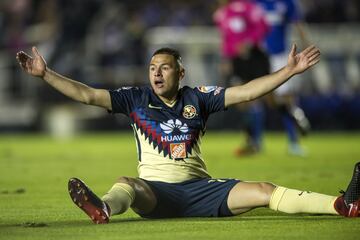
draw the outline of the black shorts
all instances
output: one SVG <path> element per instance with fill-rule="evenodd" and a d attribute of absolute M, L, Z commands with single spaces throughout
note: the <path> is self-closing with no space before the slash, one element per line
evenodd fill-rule
<path fill-rule="evenodd" d="M 250 51 L 249 56 L 245 58 L 245 57 L 238 56 L 231 59 L 232 66 L 233 70 L 233 75 L 239 78 L 243 84 L 255 78 L 260 77 L 266 75 L 270 73 L 270 64 L 269 59 L 267 55 L 264 51 L 257 47 L 253 47 Z M 233 85 L 235 84 L 230 84 Z"/>
<path fill-rule="evenodd" d="M 233 216 L 228 207 L 227 202 L 229 191 L 241 180 L 231 179 L 216 179 L 206 178 L 204 179 L 196 179 L 190 180 L 180 183 L 169 183 L 154 181 L 148 181 L 143 179 L 150 187 L 154 193 L 157 199 L 157 204 L 154 210 L 148 214 L 141 214 L 140 216 L 147 218 L 163 218 L 186 217 L 220 217 Z"/>

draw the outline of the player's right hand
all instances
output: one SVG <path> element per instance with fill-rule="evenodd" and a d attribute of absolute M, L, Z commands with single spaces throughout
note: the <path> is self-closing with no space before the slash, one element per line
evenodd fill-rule
<path fill-rule="evenodd" d="M 29 55 L 22 51 L 21 51 L 16 54 L 16 58 L 20 65 L 23 70 L 27 72 L 27 73 L 37 77 L 44 77 L 46 68 L 46 63 L 44 59 L 39 53 L 36 47 L 32 47 L 32 49 L 33 57 L 29 56 Z"/>

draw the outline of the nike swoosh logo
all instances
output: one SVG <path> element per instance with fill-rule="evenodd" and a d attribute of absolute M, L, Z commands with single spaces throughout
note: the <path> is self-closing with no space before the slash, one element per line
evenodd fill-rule
<path fill-rule="evenodd" d="M 150 104 L 149 103 L 148 107 L 154 109 L 162 109 L 162 107 L 154 106 Z"/>

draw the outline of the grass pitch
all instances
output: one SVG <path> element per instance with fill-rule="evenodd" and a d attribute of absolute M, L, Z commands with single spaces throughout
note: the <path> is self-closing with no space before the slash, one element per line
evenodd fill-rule
<path fill-rule="evenodd" d="M 67 192 L 67 180 L 74 176 L 81 178 L 99 195 L 104 194 L 112 185 L 118 176 L 136 176 L 136 151 L 132 133 L 126 132 L 113 134 L 94 134 L 82 135 L 68 141 L 57 141 L 47 136 L 31 135 L 0 136 L 0 239 L 136 239 L 187 239 L 298 239 L 359 239 L 360 219 L 348 219 L 336 216 L 299 214 L 291 215 L 272 211 L 264 208 L 255 210 L 237 217 L 221 218 L 193 218 L 158 220 L 145 220 L 130 211 L 120 216 L 113 217 L 109 225 L 94 225 L 83 212 L 72 203 Z M 281 134 L 267 134 L 265 138 L 265 151 L 257 156 L 238 159 L 233 156 L 233 152 L 242 140 L 238 133 L 215 133 L 208 132 L 204 139 L 202 149 L 209 171 L 213 177 L 232 177 L 245 180 L 260 181 L 268 181 L 291 188 L 315 191 L 332 195 L 338 195 L 338 191 L 346 187 L 351 176 L 354 163 L 360 160 L 360 133 L 352 133 L 314 134 L 302 141 L 310 153 L 306 158 L 291 157 L 286 154 L 286 143 L 285 136 Z"/>

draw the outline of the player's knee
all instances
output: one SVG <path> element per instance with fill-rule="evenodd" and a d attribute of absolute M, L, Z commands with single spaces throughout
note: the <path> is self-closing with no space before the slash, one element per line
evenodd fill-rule
<path fill-rule="evenodd" d="M 135 180 L 133 178 L 129 177 L 122 176 L 117 179 L 117 183 L 124 183 L 129 185 L 134 188 L 135 182 Z"/>
<path fill-rule="evenodd" d="M 264 196 L 266 198 L 270 199 L 271 196 L 273 192 L 276 187 L 274 184 L 267 182 L 262 182 L 258 184 L 259 188 L 259 192 L 260 190 L 261 192 Z"/>

